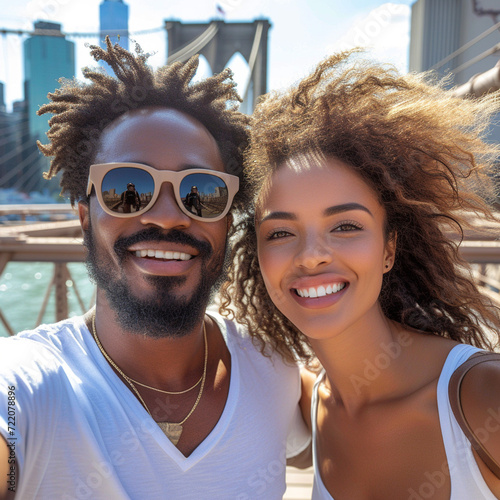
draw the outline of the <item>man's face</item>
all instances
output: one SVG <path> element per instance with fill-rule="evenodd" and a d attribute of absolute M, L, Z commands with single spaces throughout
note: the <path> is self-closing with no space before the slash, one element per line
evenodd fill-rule
<path fill-rule="evenodd" d="M 88 253 L 87 263 L 91 276 L 98 285 L 99 294 L 104 292 L 105 298 L 116 313 L 118 321 L 125 330 L 155 337 L 178 336 L 189 333 L 203 316 L 212 289 L 222 274 L 227 236 L 227 217 L 215 222 L 196 221 L 182 212 L 176 202 L 171 184 L 164 183 L 155 205 L 149 210 L 135 217 L 119 218 L 106 214 L 93 194 L 89 206 L 80 203 L 80 216 Z M 207 130 L 196 120 L 181 112 L 166 108 L 145 108 L 128 113 L 111 123 L 103 133 L 95 163 L 126 162 L 142 163 L 158 169 L 179 171 L 191 168 L 203 168 L 223 172 L 224 168 L 216 142 Z"/>

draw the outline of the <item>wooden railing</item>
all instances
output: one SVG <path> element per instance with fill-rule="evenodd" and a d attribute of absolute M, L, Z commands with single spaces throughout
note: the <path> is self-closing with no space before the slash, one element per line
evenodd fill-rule
<path fill-rule="evenodd" d="M 72 276 L 67 264 L 74 262 L 84 262 L 85 256 L 79 221 L 75 219 L 71 220 L 25 223 L 26 216 L 42 216 L 52 218 L 59 216 L 76 216 L 74 211 L 69 205 L 53 204 L 51 205 L 0 205 L 0 216 L 17 215 L 23 220 L 19 222 L 10 222 L 0 225 L 0 275 L 1 277 L 9 262 L 48 262 L 53 263 L 53 272 L 44 295 L 41 307 L 33 327 L 40 324 L 46 311 L 51 295 L 55 296 L 55 320 L 59 321 L 68 317 L 68 297 L 69 289 L 75 296 L 83 313 L 93 304 L 85 304 L 76 283 Z M 0 321 L 10 336 L 16 333 L 10 323 L 5 312 L 0 305 Z M 70 281 L 72 286 L 68 287 Z"/>
<path fill-rule="evenodd" d="M 33 215 L 38 217 L 43 216 L 48 216 L 53 217 L 57 215 L 76 215 L 76 211 L 68 203 L 55 203 L 53 204 L 10 204 L 0 205 L 0 216 L 6 216 L 11 215 L 20 216 L 22 221 L 25 221 L 27 216 Z"/>

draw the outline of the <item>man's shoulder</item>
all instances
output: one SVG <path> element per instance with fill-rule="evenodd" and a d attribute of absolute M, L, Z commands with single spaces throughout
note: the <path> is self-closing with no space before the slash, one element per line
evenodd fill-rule
<path fill-rule="evenodd" d="M 287 371 L 298 371 L 298 366 L 294 363 L 289 361 L 285 361 L 281 355 L 271 349 L 269 345 L 264 345 L 250 335 L 246 326 L 233 320 L 219 314 L 216 309 L 210 308 L 207 312 L 217 323 L 232 355 L 243 356 L 248 359 L 254 364 L 261 365 L 271 365 L 275 371 L 277 368 Z"/>
<path fill-rule="evenodd" d="M 250 335 L 246 326 L 220 314 L 216 308 L 210 307 L 207 311 L 207 313 L 217 324 L 225 341 L 229 348 L 235 346 L 246 349 L 250 347 L 258 353 L 258 345 Z"/>
<path fill-rule="evenodd" d="M 4 374 L 10 370 L 21 371 L 52 369 L 60 364 L 60 357 L 64 355 L 69 343 L 78 342 L 78 338 L 84 325 L 82 317 L 78 317 L 51 324 L 43 324 L 32 330 L 25 330 L 12 337 L 0 339 L 0 373 Z"/>
<path fill-rule="evenodd" d="M 84 317 L 82 316 L 77 316 L 54 323 L 48 324 L 42 324 L 31 330 L 23 330 L 16 335 L 2 340 L 16 341 L 30 341 L 42 344 L 48 344 L 60 346 L 63 339 L 71 338 L 76 334 L 80 333 L 85 326 Z"/>

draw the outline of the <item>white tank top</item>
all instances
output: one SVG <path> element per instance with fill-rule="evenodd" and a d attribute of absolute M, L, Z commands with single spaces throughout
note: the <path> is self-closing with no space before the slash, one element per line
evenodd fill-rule
<path fill-rule="evenodd" d="M 480 350 L 472 346 L 461 344 L 453 348 L 448 355 L 438 381 L 437 392 L 437 401 L 441 430 L 451 478 L 451 493 L 450 500 L 496 500 L 484 480 L 472 452 L 470 444 L 455 418 L 449 401 L 448 388 L 450 379 L 454 371 L 472 355 Z M 317 427 L 318 387 L 325 374 L 324 370 L 316 380 L 313 390 L 311 408 L 314 480 L 312 500 L 334 500 L 326 488 L 320 476 L 317 459 L 316 440 Z M 414 499 L 429 498 L 430 492 L 435 486 L 432 481 L 437 481 L 443 478 L 429 477 L 429 482 L 420 486 L 421 491 L 415 491 Z"/>

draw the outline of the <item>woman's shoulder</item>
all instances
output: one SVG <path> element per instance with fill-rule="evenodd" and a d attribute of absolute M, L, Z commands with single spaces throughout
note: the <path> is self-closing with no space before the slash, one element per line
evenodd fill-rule
<path fill-rule="evenodd" d="M 496 417 L 498 426 L 498 438 L 500 444 L 500 353 L 487 358 L 484 361 L 471 367 L 464 376 L 462 381 L 460 399 L 465 414 L 472 427 L 486 426 L 485 417 Z"/>
<path fill-rule="evenodd" d="M 484 357 L 484 361 L 471 367 L 464 376 L 460 387 L 460 401 L 464 415 L 469 426 L 476 438 L 484 447 L 495 461 L 500 465 L 500 354 Z"/>

